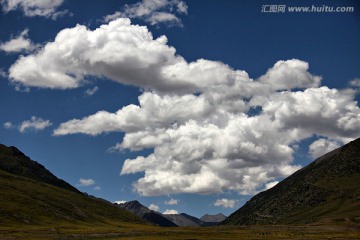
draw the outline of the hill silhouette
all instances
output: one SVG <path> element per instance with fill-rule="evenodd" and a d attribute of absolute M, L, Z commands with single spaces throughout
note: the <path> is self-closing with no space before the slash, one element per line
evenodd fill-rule
<path fill-rule="evenodd" d="M 75 225 L 79 226 L 92 224 L 99 225 L 133 224 L 145 224 L 142 220 L 127 211 L 118 208 L 111 203 L 79 192 L 76 188 L 56 177 L 44 167 L 38 163 L 32 160 L 16 148 L 0 145 L 0 226 L 4 227 L 15 226 L 19 228 L 26 225 L 47 226 L 52 227 L 66 225 Z"/>
<path fill-rule="evenodd" d="M 259 193 L 252 198 L 241 208 L 229 216 L 221 225 L 241 225 L 264 224 L 299 224 L 316 223 L 339 222 L 347 221 L 354 222 L 360 222 L 360 138 L 319 158 L 307 166 L 288 177 L 269 190 Z"/>

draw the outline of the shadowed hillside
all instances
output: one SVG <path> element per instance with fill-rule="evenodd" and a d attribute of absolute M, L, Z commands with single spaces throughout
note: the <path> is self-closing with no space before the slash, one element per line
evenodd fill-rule
<path fill-rule="evenodd" d="M 155 225 L 161 226 L 164 227 L 177 227 L 177 225 L 163 216 L 163 215 L 157 212 L 153 211 L 146 207 L 142 205 L 142 204 L 135 200 L 136 201 L 131 201 L 123 203 L 117 205 L 119 208 L 127 210 L 138 216 L 146 221 Z"/>
<path fill-rule="evenodd" d="M 7 147 L 4 145 L 0 144 L 0 169 L 13 174 L 19 175 L 43 182 L 75 192 L 80 193 L 78 190 L 63 180 L 59 179 L 55 176 L 43 166 L 35 161 L 32 160 L 19 150 L 15 147 Z"/>
<path fill-rule="evenodd" d="M 0 226 L 4 227 L 9 226 L 41 225 L 42 226 L 60 226 L 64 224 L 84 224 L 109 225 L 123 223 L 134 223 L 143 224 L 144 222 L 134 215 L 124 210 L 118 208 L 112 204 L 104 200 L 86 196 L 64 181 L 57 178 L 41 165 L 31 160 L 18 150 L 13 147 L 8 148 L 1 144 L 0 163 Z"/>
<path fill-rule="evenodd" d="M 221 225 L 274 224 L 293 224 L 339 222 L 345 221 L 350 222 L 360 222 L 360 139 L 356 140 L 321 157 L 306 167 L 296 172 L 269 190 L 259 193 L 251 199 L 241 208 L 227 218 Z"/>

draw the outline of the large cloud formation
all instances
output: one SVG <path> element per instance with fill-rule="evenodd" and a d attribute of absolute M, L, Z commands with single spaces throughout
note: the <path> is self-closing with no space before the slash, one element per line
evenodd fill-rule
<path fill-rule="evenodd" d="M 202 194 L 219 193 L 229 190 L 236 191 L 242 194 L 251 194 L 266 187 L 277 179 L 288 176 L 301 167 L 293 164 L 293 154 L 299 141 L 315 135 L 331 141 L 344 143 L 360 135 L 360 110 L 355 99 L 356 92 L 350 89 L 344 90 L 332 89 L 320 85 L 321 78 L 310 73 L 308 63 L 297 59 L 279 61 L 262 76 L 257 79 L 251 79 L 245 71 L 235 70 L 223 63 L 202 59 L 192 62 L 188 62 L 176 53 L 175 48 L 167 45 L 167 40 L 165 36 L 154 39 L 146 27 L 134 25 L 127 19 L 117 19 L 92 31 L 81 25 L 60 31 L 54 41 L 47 44 L 35 54 L 22 57 L 10 68 L 11 81 L 27 86 L 66 89 L 78 87 L 86 83 L 86 75 L 102 77 L 124 84 L 130 84 L 143 88 L 144 92 L 139 97 L 139 105 L 134 104 L 123 107 L 114 113 L 101 111 L 81 119 L 73 119 L 61 124 L 53 133 L 57 136 L 79 133 L 93 135 L 117 131 L 126 133 L 122 141 L 113 148 L 133 150 L 154 149 L 150 155 L 125 160 L 121 171 L 121 175 L 141 172 L 145 174 L 132 185 L 139 194 L 147 196 L 182 193 L 198 193 Z"/>

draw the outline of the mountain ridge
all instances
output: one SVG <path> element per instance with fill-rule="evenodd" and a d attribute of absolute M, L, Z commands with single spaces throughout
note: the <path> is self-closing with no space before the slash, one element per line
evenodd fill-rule
<path fill-rule="evenodd" d="M 86 195 L 80 192 L 69 184 L 54 175 L 43 166 L 32 160 L 23 153 L 14 147 L 7 147 L 1 144 L 0 149 L 0 227 L 42 226 L 57 227 L 72 225 L 88 226 L 92 224 L 99 226 L 111 226 L 133 224 L 146 224 L 145 222 L 133 214 L 118 208 L 106 200 Z"/>
<path fill-rule="evenodd" d="M 1 157 L 0 165 L 0 169 L 1 169 L 7 172 L 40 181 L 78 193 L 82 193 L 80 191 L 68 183 L 63 180 L 58 178 L 48 170 L 44 166 L 37 162 L 31 159 L 22 152 L 17 148 L 13 146 L 8 147 L 0 143 L 0 159 Z"/>
<path fill-rule="evenodd" d="M 318 158 L 307 166 L 299 170 L 270 189 L 256 195 L 252 198 L 242 207 L 229 216 L 221 225 L 243 225 L 266 224 L 303 224 L 319 222 L 336 221 L 351 221 L 355 222 L 360 221 L 360 138 L 359 138 Z"/>
<path fill-rule="evenodd" d="M 211 214 L 207 214 L 203 215 L 200 219 L 201 220 L 204 222 L 218 222 L 218 223 L 223 221 L 227 218 L 226 217 L 224 214 L 220 213 L 212 215 Z"/>
<path fill-rule="evenodd" d="M 162 215 L 162 214 L 155 211 L 151 210 L 143 205 L 138 201 L 136 200 L 132 200 L 134 201 L 129 201 L 124 203 L 116 204 L 117 203 L 113 204 L 119 208 L 129 211 L 130 212 L 131 212 L 137 216 L 152 224 L 164 227 L 177 227 L 177 225 Z"/>

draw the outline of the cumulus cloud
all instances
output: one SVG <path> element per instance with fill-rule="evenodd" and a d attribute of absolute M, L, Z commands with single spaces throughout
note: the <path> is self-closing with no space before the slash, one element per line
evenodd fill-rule
<path fill-rule="evenodd" d="M 165 214 L 178 214 L 178 211 L 177 210 L 167 209 L 162 213 Z"/>
<path fill-rule="evenodd" d="M 308 63 L 295 59 L 291 60 L 285 61 L 278 61 L 273 67 L 268 70 L 266 74 L 260 77 L 259 81 L 265 83 L 270 84 L 271 88 L 275 90 L 284 90 L 296 88 L 304 88 L 317 87 L 320 85 L 321 77 L 311 75 L 308 71 L 309 66 Z"/>
<path fill-rule="evenodd" d="M 174 26 L 182 26 L 182 21 L 177 15 L 187 15 L 187 6 L 185 2 L 181 0 L 143 0 L 143 1 L 133 4 L 128 5 L 128 4 L 123 7 L 122 11 L 118 11 L 113 14 L 104 17 L 104 21 L 107 22 L 123 17 L 140 19 L 152 25 L 157 25 L 161 23 Z"/>
<path fill-rule="evenodd" d="M 34 116 L 32 116 L 30 120 L 23 121 L 19 126 L 18 128 L 21 133 L 31 130 L 35 131 L 42 130 L 52 125 L 52 124 L 49 120 L 45 120 L 41 118 Z"/>
<path fill-rule="evenodd" d="M 329 152 L 337 148 L 341 147 L 341 143 L 340 145 L 339 141 L 331 140 L 322 138 L 315 141 L 309 146 L 309 153 L 313 159 L 316 159 Z"/>
<path fill-rule="evenodd" d="M 128 202 L 124 200 L 117 200 L 119 201 L 114 201 L 114 203 L 118 204 L 122 204 Z"/>
<path fill-rule="evenodd" d="M 293 155 L 301 141 L 313 136 L 335 140 L 345 143 L 359 136 L 360 132 L 360 110 L 355 99 L 356 91 L 350 89 L 340 90 L 321 86 L 321 77 L 311 74 L 308 63 L 297 59 L 283 60 L 278 61 L 263 75 L 257 79 L 252 79 L 245 71 L 233 69 L 224 63 L 202 59 L 191 62 L 176 54 L 176 49 L 168 45 L 165 35 L 154 39 L 146 27 L 131 24 L 130 19 L 117 19 L 92 31 L 81 25 L 60 31 L 54 41 L 48 43 L 36 53 L 25 57 L 20 57 L 10 69 L 11 81 L 28 86 L 67 89 L 77 87 L 87 83 L 87 76 L 101 76 L 120 83 L 133 85 L 142 88 L 143 92 L 138 98 L 139 103 L 124 106 L 115 112 L 100 111 L 80 119 L 72 119 L 61 124 L 54 132 L 55 136 L 81 133 L 93 136 L 109 132 L 125 132 L 123 140 L 111 149 L 138 151 L 151 148 L 151 154 L 125 160 L 121 171 L 121 175 L 143 172 L 143 176 L 132 185 L 139 194 L 147 196 L 182 193 L 196 193 L 200 194 L 221 193 L 225 191 L 236 191 L 241 194 L 253 194 L 279 178 L 287 177 L 302 166 L 293 165 Z"/>
<path fill-rule="evenodd" d="M 229 199 L 223 198 L 221 199 L 217 199 L 215 203 L 214 202 L 214 206 L 226 208 L 234 208 L 237 203 L 237 201 L 232 199 Z"/>
<path fill-rule="evenodd" d="M 11 53 L 15 53 L 25 51 L 29 51 L 33 50 L 36 46 L 32 43 L 30 39 L 28 39 L 28 29 L 24 29 L 20 34 L 20 35 L 6 42 L 0 44 L 0 50 Z"/>
<path fill-rule="evenodd" d="M 1 3 L 3 11 L 6 13 L 12 11 L 16 10 L 20 10 L 23 11 L 24 15 L 28 17 L 40 16 L 48 18 L 56 19 L 58 17 L 68 13 L 68 10 L 58 11 L 57 8 L 62 5 L 64 0 L 54 0 L 50 1 L 38 0 L 3 0 Z"/>
<path fill-rule="evenodd" d="M 95 185 L 95 180 L 94 180 L 90 178 L 88 179 L 80 178 L 78 182 L 78 186 L 86 187 L 90 186 Z"/>
<path fill-rule="evenodd" d="M 171 199 L 169 200 L 164 202 L 164 204 L 169 205 L 177 205 L 179 201 L 180 200 L 175 199 Z"/>
<path fill-rule="evenodd" d="M 155 211 L 159 211 L 159 209 L 160 209 L 158 205 L 154 204 L 151 204 L 148 208 L 151 210 Z"/>

